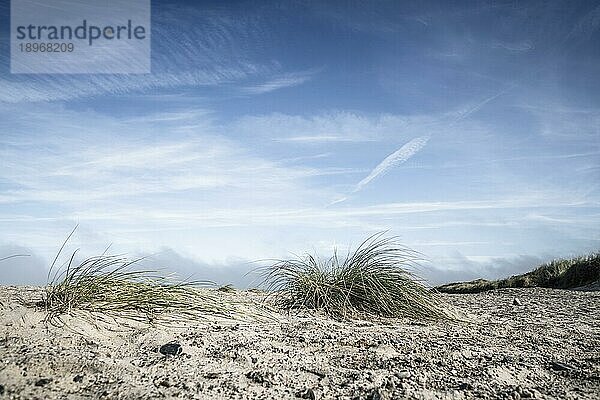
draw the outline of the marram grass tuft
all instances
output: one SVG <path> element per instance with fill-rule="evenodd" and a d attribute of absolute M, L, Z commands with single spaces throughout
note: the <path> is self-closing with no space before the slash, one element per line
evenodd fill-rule
<path fill-rule="evenodd" d="M 389 317 L 393 318 L 404 317 L 416 319 L 454 319 L 454 313 L 438 298 L 436 293 L 429 290 L 410 272 L 422 258 L 419 253 L 400 244 L 396 237 L 386 238 L 382 232 L 368 238 L 352 253 L 343 260 L 339 259 L 336 252 L 327 261 L 308 254 L 304 257 L 279 261 L 265 271 L 264 278 L 267 288 L 272 291 L 277 304 L 284 309 L 316 309 L 336 318 Z"/>
<path fill-rule="evenodd" d="M 181 321 L 200 320 L 209 315 L 224 317 L 228 315 L 228 310 L 216 296 L 207 290 L 202 290 L 198 287 L 209 283 L 205 282 L 179 282 L 167 277 L 160 276 L 153 271 L 131 269 L 139 260 L 130 261 L 121 256 L 103 255 L 89 258 L 77 265 L 73 265 L 74 253 L 68 263 L 56 271 L 54 276 L 46 286 L 42 301 L 38 304 L 47 311 L 46 320 L 53 324 L 62 324 L 61 316 L 77 310 L 93 313 L 96 318 L 102 320 L 109 318 L 122 318 L 139 322 L 155 324 Z"/>

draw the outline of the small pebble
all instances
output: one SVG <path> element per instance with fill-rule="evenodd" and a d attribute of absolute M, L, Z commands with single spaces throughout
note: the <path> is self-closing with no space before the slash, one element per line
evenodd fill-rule
<path fill-rule="evenodd" d="M 513 301 L 513 305 L 517 306 L 521 306 L 522 305 L 521 301 L 517 298 L 515 297 Z"/>
<path fill-rule="evenodd" d="M 552 361 L 550 364 L 550 368 L 556 371 L 569 371 L 574 369 L 574 367 L 564 363 L 556 361 Z"/>
<path fill-rule="evenodd" d="M 376 389 L 367 396 L 367 400 L 387 400 L 391 399 L 391 397 L 387 390 L 380 389 Z"/>
<path fill-rule="evenodd" d="M 44 386 L 49 383 L 52 382 L 52 379 L 46 378 L 41 378 L 35 382 L 35 386 L 39 387 Z"/>
<path fill-rule="evenodd" d="M 316 400 L 316 395 L 314 391 L 312 389 L 308 388 L 307 389 L 301 390 L 295 393 L 295 397 L 305 399 Z"/>
<path fill-rule="evenodd" d="M 176 343 L 167 343 L 169 344 L 162 345 L 159 350 L 160 353 L 164 355 L 169 355 L 174 356 L 178 355 L 182 353 L 182 347 L 180 344 Z"/>

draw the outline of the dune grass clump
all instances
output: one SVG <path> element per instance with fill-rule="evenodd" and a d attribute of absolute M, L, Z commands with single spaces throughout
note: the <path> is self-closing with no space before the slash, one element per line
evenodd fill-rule
<path fill-rule="evenodd" d="M 324 260 L 309 254 L 303 257 L 279 261 L 265 271 L 264 277 L 267 288 L 274 292 L 276 303 L 284 309 L 313 309 L 322 311 L 330 316 L 342 319 L 368 317 L 406 317 L 420 319 L 433 319 L 450 318 L 451 314 L 440 300 L 410 272 L 422 258 L 419 253 L 399 244 L 396 237 L 387 238 L 381 233 L 370 237 L 344 259 L 340 260 L 335 250 L 331 258 Z"/>
<path fill-rule="evenodd" d="M 42 300 L 38 305 L 42 306 L 47 312 L 46 320 L 54 324 L 62 324 L 61 316 L 77 310 L 93 313 L 98 319 L 113 318 L 122 318 L 140 322 L 158 324 L 165 322 L 184 321 L 203 319 L 207 314 L 225 316 L 227 311 L 209 291 L 202 291 L 198 287 L 206 282 L 179 282 L 167 277 L 158 275 L 155 271 L 133 270 L 132 268 L 140 259 L 130 261 L 124 257 L 112 255 L 102 255 L 89 258 L 77 265 L 73 264 L 75 252 L 66 265 L 58 269 L 47 285 Z"/>

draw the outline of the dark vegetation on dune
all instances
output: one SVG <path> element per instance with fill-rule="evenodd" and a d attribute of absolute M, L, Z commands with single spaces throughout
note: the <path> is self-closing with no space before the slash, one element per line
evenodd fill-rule
<path fill-rule="evenodd" d="M 562 289 L 567 289 L 576 288 L 592 284 L 600 281 L 600 252 L 588 255 L 569 259 L 554 260 L 548 263 L 542 265 L 532 271 L 520 275 L 516 275 L 509 278 L 491 281 L 483 279 L 479 279 L 467 282 L 460 282 L 443 285 L 436 288 L 439 292 L 450 293 L 477 293 L 490 290 L 505 288 L 517 288 L 538 287 Z"/>

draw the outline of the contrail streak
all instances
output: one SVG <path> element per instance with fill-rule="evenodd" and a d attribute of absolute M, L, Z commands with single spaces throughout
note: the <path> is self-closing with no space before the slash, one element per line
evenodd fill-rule
<path fill-rule="evenodd" d="M 352 191 L 351 193 L 355 193 L 361 190 L 373 180 L 379 176 L 384 174 L 399 164 L 405 162 L 413 156 L 425 146 L 430 138 L 430 136 L 421 136 L 413 139 L 396 151 L 388 156 L 373 169 L 370 174 L 358 183 Z M 350 196 L 345 196 L 335 200 L 328 204 L 329 206 L 346 201 Z"/>
<path fill-rule="evenodd" d="M 369 175 L 358 183 L 352 192 L 355 193 L 359 191 L 377 177 L 388 172 L 391 169 L 401 163 L 405 162 L 423 148 L 427 143 L 430 137 L 428 136 L 422 136 L 414 139 L 404 145 L 399 149 L 387 157 L 374 168 Z"/>
<path fill-rule="evenodd" d="M 397 165 L 406 161 L 417 153 L 425 146 L 430 138 L 430 135 L 415 138 L 387 157 L 373 169 L 369 175 L 358 183 L 354 188 L 351 193 L 355 193 L 360 191 L 374 179 L 381 175 L 386 173 Z M 508 87 L 483 100 L 471 107 L 459 113 L 454 120 L 450 121 L 450 126 L 468 118 L 474 113 L 478 111 L 490 102 L 494 100 L 512 89 L 516 85 L 512 84 Z M 346 201 L 351 195 L 343 196 L 335 200 L 327 205 L 330 206 Z"/>
<path fill-rule="evenodd" d="M 467 118 L 472 114 L 478 111 L 489 102 L 494 100 L 500 96 L 506 93 L 512 86 L 508 88 L 503 90 L 502 90 L 495 94 L 485 99 L 471 108 L 461 112 L 457 118 L 451 122 L 451 126 L 452 125 L 461 121 Z"/>

